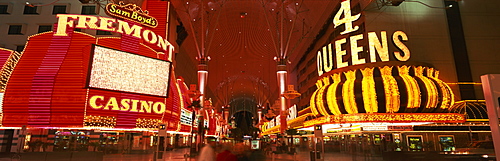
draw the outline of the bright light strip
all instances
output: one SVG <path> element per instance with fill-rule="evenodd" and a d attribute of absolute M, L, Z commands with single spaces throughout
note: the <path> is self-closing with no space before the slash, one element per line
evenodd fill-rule
<path fill-rule="evenodd" d="M 428 78 L 423 75 L 424 69 L 426 69 L 422 66 L 417 66 L 419 67 L 414 67 L 415 76 L 421 80 L 424 84 L 424 85 L 427 90 L 427 100 L 425 104 L 425 108 L 430 109 L 435 109 L 438 103 L 438 93 L 436 85 Z"/>
<path fill-rule="evenodd" d="M 335 115 L 340 115 L 342 114 L 340 110 L 339 111 L 339 106 L 337 101 L 336 92 L 340 82 L 341 82 L 340 74 L 336 73 L 335 73 L 331 75 L 331 79 L 333 80 L 332 84 L 329 86 L 328 87 L 326 91 L 327 95 L 326 99 L 329 110 Z"/>
<path fill-rule="evenodd" d="M 366 113 L 374 113 L 378 112 L 378 104 L 375 86 L 374 75 L 373 77 L 374 68 L 365 68 L 360 70 L 363 76 L 362 81 L 362 92 L 364 107 Z"/>
<path fill-rule="evenodd" d="M 168 90 L 170 71 L 170 62 L 134 54 L 127 53 L 122 51 L 95 46 L 92 64 L 92 68 L 90 74 L 89 87 L 128 92 L 153 95 L 166 97 Z"/>
<path fill-rule="evenodd" d="M 382 66 L 384 67 L 379 67 L 380 73 L 381 71 L 381 76 L 384 83 L 384 89 L 386 105 L 386 112 L 389 113 L 394 113 L 399 111 L 400 105 L 400 95 L 399 90 L 396 79 L 392 76 L 392 66 Z"/>
<path fill-rule="evenodd" d="M 357 105 L 356 102 L 355 97 L 354 88 L 356 77 L 356 70 L 351 70 L 344 73 L 347 79 L 343 85 L 342 89 L 344 105 L 345 105 L 345 109 L 349 114 L 353 114 L 358 113 Z"/>
<path fill-rule="evenodd" d="M 420 107 L 421 96 L 420 95 L 420 89 L 417 82 L 414 78 L 409 75 L 409 72 L 410 66 L 402 65 L 404 66 L 399 66 L 397 67 L 399 72 L 399 74 L 403 80 L 406 87 L 408 98 L 408 104 L 406 108 L 409 109 L 415 109 L 415 110 Z"/>
<path fill-rule="evenodd" d="M 415 126 L 420 125 L 433 124 L 430 122 L 414 122 L 412 123 L 361 123 L 343 124 L 324 124 L 322 128 L 325 131 L 329 129 L 354 129 L 359 128 L 363 126 L 372 126 L 376 125 L 389 126 Z M 306 127 L 297 129 L 297 130 L 302 131 L 314 131 L 314 127 L 310 126 L 312 127 Z"/>
<path fill-rule="evenodd" d="M 314 127 L 310 126 L 312 127 L 299 128 L 296 130 L 303 131 L 314 131 Z"/>

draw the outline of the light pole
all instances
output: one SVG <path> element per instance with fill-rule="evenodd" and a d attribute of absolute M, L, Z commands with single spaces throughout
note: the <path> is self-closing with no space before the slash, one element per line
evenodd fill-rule
<path fill-rule="evenodd" d="M 194 156 L 196 154 L 197 150 L 196 146 L 193 146 L 194 134 L 194 128 L 196 116 L 196 111 L 201 107 L 199 98 L 202 94 L 197 90 L 197 86 L 195 84 L 191 84 L 190 86 L 190 90 L 188 92 L 188 96 L 193 100 L 190 106 L 192 109 L 192 114 L 191 119 L 192 117 L 191 124 L 191 135 L 189 139 L 190 145 L 190 156 Z"/>

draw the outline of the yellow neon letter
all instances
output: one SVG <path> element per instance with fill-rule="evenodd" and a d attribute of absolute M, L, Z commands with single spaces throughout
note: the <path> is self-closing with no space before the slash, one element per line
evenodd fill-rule
<path fill-rule="evenodd" d="M 318 51 L 317 54 L 317 66 L 318 74 L 319 76 L 323 75 L 324 71 L 323 70 L 323 64 L 322 59 L 323 61 L 321 51 Z"/>
<path fill-rule="evenodd" d="M 376 57 L 376 53 L 377 51 L 379 56 L 382 62 L 383 61 L 389 61 L 389 57 L 388 46 L 387 40 L 386 31 L 381 31 L 381 42 L 378 41 L 378 38 L 376 33 L 374 32 L 369 32 L 368 34 L 369 44 L 370 60 L 371 62 L 375 62 L 377 61 Z"/>
<path fill-rule="evenodd" d="M 344 50 L 342 50 L 342 44 L 346 43 L 346 38 L 342 38 L 344 39 L 340 39 L 336 41 L 335 40 L 335 45 L 336 55 L 335 53 L 336 59 L 337 69 L 340 68 L 348 66 L 348 62 L 344 62 L 343 60 L 343 56 L 346 55 L 346 51 Z"/>
<path fill-rule="evenodd" d="M 139 100 L 132 100 L 132 109 L 131 107 L 130 112 L 138 112 L 138 110 L 137 109 Z"/>
<path fill-rule="evenodd" d="M 351 51 L 351 57 L 352 65 L 362 64 L 366 63 L 365 57 L 360 59 L 358 54 L 363 51 L 363 47 L 358 46 L 357 41 L 363 39 L 363 34 L 359 34 L 359 35 L 352 36 L 350 37 Z"/>
<path fill-rule="evenodd" d="M 112 24 L 116 22 L 116 19 L 104 17 L 100 17 L 99 20 L 100 18 L 100 26 L 96 29 L 100 30 L 109 31 L 114 31 L 117 29 L 114 27 L 112 27 Z"/>
<path fill-rule="evenodd" d="M 63 14 L 59 14 L 57 15 L 58 19 L 57 30 L 54 36 L 68 36 L 66 32 L 67 27 L 74 27 L 74 20 L 68 20 L 68 18 L 77 19 L 78 19 L 78 16 L 76 15 L 69 15 Z"/>
<path fill-rule="evenodd" d="M 399 52 L 394 52 L 395 57 L 400 61 L 407 61 L 410 57 L 410 52 L 407 46 L 400 41 L 403 40 L 403 41 L 407 41 L 408 39 L 407 35 L 402 31 L 395 31 L 393 35 L 393 41 L 396 46 L 403 51 L 403 54 L 402 54 Z M 401 40 L 399 38 L 400 36 L 401 38 Z"/>
<path fill-rule="evenodd" d="M 333 53 L 331 48 L 332 46 L 332 44 L 331 43 L 326 46 L 323 47 L 322 50 L 323 64 L 324 72 L 329 72 L 334 68 L 333 61 Z"/>
<path fill-rule="evenodd" d="M 351 15 L 351 13 L 350 0 L 346 0 L 342 2 L 341 1 L 341 6 L 339 10 L 334 17 L 333 21 L 334 25 L 334 29 L 342 24 L 345 24 L 345 30 L 339 34 L 345 35 L 343 34 L 345 34 L 356 31 L 359 29 L 359 26 L 354 26 L 354 29 L 352 23 L 360 18 L 361 14 L 353 15 L 355 16 Z M 341 15 L 344 15 L 342 19 L 339 19 L 343 16 Z"/>
<path fill-rule="evenodd" d="M 167 46 L 170 47 L 174 48 L 173 47 L 173 45 L 168 41 L 159 35 L 157 35 L 158 37 L 158 41 L 157 46 L 161 48 L 165 51 L 167 51 Z"/>
<path fill-rule="evenodd" d="M 97 104 L 97 99 L 104 100 L 104 96 L 92 96 L 89 100 L 90 106 L 95 109 L 99 109 L 103 107 L 103 105 L 102 104 L 98 105 Z"/>
<path fill-rule="evenodd" d="M 153 102 L 151 101 L 140 101 L 141 107 L 140 111 L 138 112 L 144 112 L 146 111 L 147 113 L 151 113 L 151 109 Z"/>
<path fill-rule="evenodd" d="M 124 33 L 128 35 L 131 35 L 138 38 L 141 38 L 140 31 L 141 33 L 142 27 L 137 25 L 133 25 L 131 28 L 128 23 L 124 21 L 118 20 L 118 27 L 116 31 L 116 32 L 124 34 L 122 33 Z"/>
<path fill-rule="evenodd" d="M 118 107 L 118 103 L 115 97 L 111 97 L 108 101 L 105 107 L 103 108 L 107 110 L 108 109 L 110 108 L 108 107 L 112 107 L 112 110 L 120 110 L 119 105 Z"/>
<path fill-rule="evenodd" d="M 109 11 L 114 13 L 116 11 L 116 7 L 118 6 L 112 4 L 109 6 L 111 6 Z"/>
<path fill-rule="evenodd" d="M 122 99 L 121 102 L 121 111 L 128 111 L 130 108 L 130 99 Z"/>
<path fill-rule="evenodd" d="M 165 112 L 166 108 L 166 105 L 163 103 L 161 102 L 157 102 L 153 104 L 153 111 L 158 114 L 163 114 L 161 113 Z M 159 107 L 161 108 L 158 108 Z"/>
<path fill-rule="evenodd" d="M 143 33 L 143 39 L 149 43 L 154 44 L 156 43 L 158 39 L 157 40 L 157 35 L 153 32 L 150 30 L 144 30 Z M 151 39 L 149 38 L 149 34 L 151 34 Z"/>
<path fill-rule="evenodd" d="M 85 29 L 89 28 L 92 29 L 96 29 L 99 27 L 95 24 L 97 24 L 98 18 L 95 16 L 85 16 L 81 15 L 80 17 L 79 15 L 78 24 L 77 23 L 76 28 L 80 28 Z"/>

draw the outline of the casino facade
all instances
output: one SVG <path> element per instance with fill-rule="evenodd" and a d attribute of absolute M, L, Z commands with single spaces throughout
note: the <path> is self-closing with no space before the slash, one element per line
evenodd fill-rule
<path fill-rule="evenodd" d="M 194 111 L 190 106 L 195 98 L 188 97 L 189 89 L 183 79 L 176 76 L 172 60 L 175 48 L 166 37 L 169 26 L 165 21 L 170 18 L 157 12 L 169 12 L 169 2 L 162 1 L 144 3 L 145 9 L 150 8 L 151 16 L 134 4 L 108 3 L 107 11 L 112 17 L 72 14 L 58 14 L 53 30 L 29 36 L 23 52 L 1 49 L 2 61 L 2 94 L 1 121 L 3 141 L 1 147 L 1 152 L 15 152 L 19 149 L 36 149 L 35 151 L 77 151 L 98 150 L 110 153 L 151 151 L 159 144 L 166 149 L 190 146 L 192 131 L 198 130 L 197 119 L 193 120 Z M 203 135 L 216 136 L 216 114 L 212 108 L 195 114 L 204 116 L 203 127 L 208 128 Z M 97 30 L 121 34 L 121 36 L 98 37 L 80 31 L 82 30 Z"/>
<path fill-rule="evenodd" d="M 362 154 L 381 154 L 388 151 L 453 151 L 457 148 L 464 147 L 470 142 L 482 140 L 491 140 L 491 134 L 484 100 L 479 100 L 481 91 L 479 76 L 488 72 L 494 72 L 494 68 L 485 64 L 471 63 L 480 58 L 469 55 L 470 59 L 465 59 L 467 52 L 453 44 L 443 43 L 450 42 L 447 38 L 476 30 L 471 29 L 458 32 L 439 22 L 448 20 L 450 24 L 458 20 L 453 14 L 460 11 L 456 2 L 445 1 L 454 9 L 435 10 L 413 6 L 406 8 L 389 7 L 382 11 L 369 9 L 360 11 L 360 8 L 376 8 L 375 3 L 352 0 L 340 2 L 323 28 L 321 36 L 316 41 L 294 66 L 295 81 L 302 95 L 299 99 L 289 101 L 294 105 L 290 107 L 287 122 L 287 129 L 296 129 L 299 133 L 288 134 L 280 129 L 280 116 L 262 124 L 263 136 L 272 139 L 287 135 L 287 144 L 327 151 L 344 151 Z M 423 20 L 434 23 L 432 30 L 421 24 L 411 24 Z M 475 42 L 467 37 L 460 37 L 468 41 Z M 482 49 L 475 48 L 470 51 L 477 52 Z M 324 147 L 317 146 L 320 142 L 324 143 Z M 437 32 L 445 30 L 450 33 Z M 470 74 L 471 67 L 475 72 Z M 316 62 L 316 66 L 312 66 L 312 62 Z"/>

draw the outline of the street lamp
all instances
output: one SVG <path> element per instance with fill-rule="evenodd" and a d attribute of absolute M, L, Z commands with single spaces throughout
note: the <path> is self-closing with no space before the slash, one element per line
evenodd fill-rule
<path fill-rule="evenodd" d="M 193 99 L 190 106 L 192 109 L 191 135 L 189 139 L 190 143 L 190 156 L 194 156 L 197 151 L 196 146 L 193 146 L 194 128 L 196 116 L 196 110 L 200 108 L 201 107 L 199 98 L 201 95 L 201 94 L 197 89 L 197 88 L 196 84 L 191 84 L 188 93 L 187 93 L 190 98 Z"/>
<path fill-rule="evenodd" d="M 287 99 L 294 99 L 302 95 L 295 90 L 294 89 L 294 85 L 288 85 L 287 91 L 285 91 L 282 95 Z"/>

